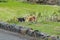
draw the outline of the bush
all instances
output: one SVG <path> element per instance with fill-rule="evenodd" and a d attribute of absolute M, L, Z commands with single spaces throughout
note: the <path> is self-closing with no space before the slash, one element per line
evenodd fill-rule
<path fill-rule="evenodd" d="M 0 0 L 0 2 L 7 2 L 7 0 Z"/>

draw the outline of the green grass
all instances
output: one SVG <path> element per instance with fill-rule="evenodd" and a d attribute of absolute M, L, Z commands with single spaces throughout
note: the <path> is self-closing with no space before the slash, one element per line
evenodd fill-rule
<path fill-rule="evenodd" d="M 0 21 L 5 21 L 12 20 L 8 23 L 13 23 L 21 25 L 26 27 L 30 27 L 34 29 L 35 31 L 37 29 L 38 30 L 42 32 L 43 32 L 47 33 L 51 35 L 51 34 L 56 35 L 60 35 L 60 23 L 56 22 L 45 22 L 41 20 L 45 20 L 43 18 L 45 17 L 49 17 L 49 15 L 51 15 L 55 12 L 60 15 L 60 13 L 57 11 L 60 10 L 60 6 L 55 6 L 57 7 L 50 5 L 46 5 L 32 4 L 27 3 L 15 2 L 8 2 L 6 3 L 0 3 Z M 15 17 L 21 17 L 31 14 L 33 12 L 35 12 L 35 14 L 40 13 L 42 13 L 40 14 L 44 17 L 42 18 L 38 20 L 40 22 L 35 24 L 33 23 L 25 23 L 27 22 L 21 23 L 17 22 L 13 20 L 10 19 L 13 19 Z"/>

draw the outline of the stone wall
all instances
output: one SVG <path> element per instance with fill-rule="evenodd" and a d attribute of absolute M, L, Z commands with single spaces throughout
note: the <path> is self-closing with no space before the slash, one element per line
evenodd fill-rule
<path fill-rule="evenodd" d="M 60 0 L 57 0 L 57 4 L 60 5 Z"/>
<path fill-rule="evenodd" d="M 57 3 L 57 0 L 48 0 L 47 3 L 48 4 L 52 4 L 52 5 Z"/>
<path fill-rule="evenodd" d="M 45 4 L 56 5 L 54 4 L 60 5 L 60 0 L 15 0 L 17 1 L 26 2 L 33 3 L 37 3 L 42 4 L 40 3 Z"/>
<path fill-rule="evenodd" d="M 49 4 L 53 4 L 51 5 L 56 4 L 57 4 L 57 0 L 26 0 L 28 2 L 38 3 Z M 24 0 L 24 1 L 25 1 L 25 0 Z"/>

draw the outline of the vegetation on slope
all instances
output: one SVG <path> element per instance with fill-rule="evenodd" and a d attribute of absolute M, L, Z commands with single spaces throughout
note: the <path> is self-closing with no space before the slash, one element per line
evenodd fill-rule
<path fill-rule="evenodd" d="M 51 34 L 60 35 L 60 23 L 56 22 L 48 22 L 44 21 L 44 18 L 47 17 L 49 18 L 55 11 L 56 13 L 56 14 L 60 15 L 60 13 L 57 11 L 60 10 L 60 7 L 58 6 L 46 5 L 32 4 L 25 3 L 19 2 L 8 2 L 6 3 L 0 3 L 0 21 L 6 21 L 10 23 L 13 23 L 22 25 L 26 27 L 30 27 L 34 29 L 37 29 L 43 32 Z M 24 22 L 22 23 L 15 21 L 16 16 L 17 17 L 23 17 L 32 13 L 33 13 L 37 16 L 39 16 L 35 14 L 41 14 L 42 18 L 40 17 L 38 17 L 37 21 L 40 22 L 36 24 L 27 22 L 28 23 Z"/>

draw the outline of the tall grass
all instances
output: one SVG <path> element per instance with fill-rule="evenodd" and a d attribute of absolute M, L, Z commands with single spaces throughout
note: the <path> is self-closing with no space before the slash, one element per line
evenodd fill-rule
<path fill-rule="evenodd" d="M 5 3 L 0 3 L 0 21 L 6 21 L 10 23 L 14 23 L 24 26 L 33 28 L 34 30 L 38 29 L 37 30 L 51 34 L 53 34 L 58 35 L 56 34 L 60 35 L 60 30 L 58 30 L 57 32 L 56 27 L 60 28 L 59 25 L 60 27 L 60 23 L 54 22 L 48 22 L 44 21 L 47 16 L 49 18 L 55 11 L 56 13 L 56 14 L 60 15 L 60 13 L 57 11 L 60 10 L 60 7 L 58 6 L 46 5 L 32 4 L 19 2 L 10 2 L 12 1 Z M 33 13 L 34 13 L 34 15 L 38 16 L 38 20 L 36 20 L 40 23 L 35 24 L 31 23 L 27 22 L 29 23 L 23 22 L 25 23 L 21 23 L 17 21 L 15 21 L 14 17 L 18 18 L 19 17 L 24 17 L 32 13 Z M 40 17 L 41 16 L 43 17 Z"/>

